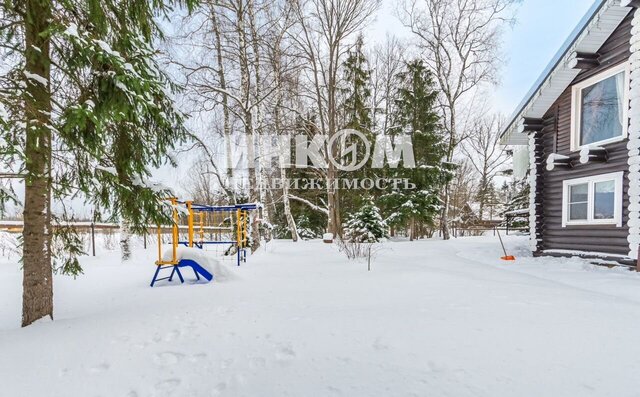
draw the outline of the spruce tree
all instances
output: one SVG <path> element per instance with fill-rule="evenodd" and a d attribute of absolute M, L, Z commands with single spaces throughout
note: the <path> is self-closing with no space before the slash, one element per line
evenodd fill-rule
<path fill-rule="evenodd" d="M 353 49 L 349 54 L 343 65 L 344 69 L 344 87 L 341 91 L 344 96 L 343 106 L 344 120 L 343 128 L 348 128 L 357 130 L 366 134 L 370 132 L 372 125 L 371 114 L 369 105 L 371 96 L 370 79 L 371 72 L 367 68 L 366 59 L 363 51 L 364 43 L 362 34 L 360 34 L 357 39 Z"/>
<path fill-rule="evenodd" d="M 63 248 L 58 252 L 52 250 L 54 215 L 51 210 L 51 202 L 78 198 L 110 215 L 112 221 L 125 220 L 133 232 L 145 232 L 147 224 L 164 220 L 158 200 L 168 194 L 167 189 L 148 181 L 151 167 L 158 167 L 166 161 L 166 153 L 185 137 L 184 116 L 174 109 L 170 93 L 175 89 L 158 66 L 153 42 L 161 35 L 154 18 L 165 15 L 170 9 L 169 2 L 137 0 L 27 0 L 0 2 L 2 57 L 9 69 L 0 71 L 0 126 L 2 130 L 0 161 L 13 166 L 12 171 L 24 177 L 25 185 L 23 246 L 23 327 L 45 316 L 53 318 L 52 255 L 56 256 L 58 265 L 64 272 L 76 275 L 82 272 L 76 256 L 80 253 L 77 236 L 68 230 L 59 234 Z M 186 5 L 191 8 L 194 0 L 187 0 Z"/>
<path fill-rule="evenodd" d="M 357 38 L 353 47 L 344 63 L 343 86 L 341 93 L 343 97 L 342 106 L 343 118 L 342 129 L 352 129 L 360 132 L 373 144 L 375 138 L 372 130 L 373 124 L 371 117 L 372 113 L 370 108 L 371 98 L 371 72 L 368 68 L 364 50 L 364 40 L 361 33 Z M 360 190 L 341 191 L 341 208 L 356 208 L 362 203 L 362 195 Z M 348 177 L 354 179 L 374 177 L 372 170 L 366 165 L 358 170 L 348 172 Z M 366 154 L 363 149 L 352 154 L 357 156 L 356 163 L 362 161 Z M 351 138 L 342 143 L 347 146 L 360 143 L 358 138 Z M 364 148 L 359 145 L 359 150 Z"/>
<path fill-rule="evenodd" d="M 404 168 L 386 169 L 390 178 L 405 178 L 415 185 L 415 189 L 405 189 L 403 184 L 389 188 L 382 199 L 386 206 L 389 224 L 400 226 L 409 226 L 411 239 L 417 238 L 417 223 L 432 225 L 441 205 L 439 197 L 442 187 L 453 177 L 452 167 L 443 161 L 446 154 L 446 146 L 438 113 L 434 109 L 438 93 L 435 89 L 431 73 L 419 59 L 406 64 L 405 69 L 397 75 L 398 88 L 395 112 L 393 116 L 393 128 L 388 132 L 396 139 L 403 136 L 409 136 L 412 140 L 416 168 Z"/>
<path fill-rule="evenodd" d="M 379 241 L 387 236 L 387 225 L 381 216 L 379 208 L 375 205 L 371 197 L 366 197 L 363 201 L 362 206 L 355 212 L 349 215 L 344 227 L 344 240 L 359 243 L 374 243 Z"/>

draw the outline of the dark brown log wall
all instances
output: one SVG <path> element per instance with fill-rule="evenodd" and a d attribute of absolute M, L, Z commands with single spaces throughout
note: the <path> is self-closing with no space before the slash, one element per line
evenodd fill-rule
<path fill-rule="evenodd" d="M 627 238 L 628 200 L 627 160 L 628 160 L 627 140 L 603 146 L 608 150 L 609 160 L 605 163 L 591 163 L 583 165 L 576 161 L 574 168 L 566 169 L 558 167 L 549 172 L 544 168 L 538 178 L 538 199 L 543 209 L 542 213 L 541 232 L 542 240 L 538 250 L 559 249 L 591 251 L 627 255 L 629 250 Z M 622 228 L 614 225 L 562 226 L 562 184 L 563 180 L 613 172 L 625 171 L 623 182 L 623 209 Z M 544 117 L 545 127 L 542 132 L 543 151 L 541 160 L 545 161 L 549 154 L 578 155 L 570 152 L 571 118 L 571 85 L 548 111 Z M 598 73 L 628 60 L 630 56 L 630 45 L 632 12 L 620 25 L 599 51 L 600 66 L 588 71 L 584 71 L 573 81 L 574 85 Z"/>

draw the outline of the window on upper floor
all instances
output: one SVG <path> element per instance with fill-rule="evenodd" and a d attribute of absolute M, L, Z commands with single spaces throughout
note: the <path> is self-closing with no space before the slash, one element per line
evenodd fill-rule
<path fill-rule="evenodd" d="M 596 146 L 621 140 L 627 136 L 629 102 L 628 98 L 629 84 L 629 76 L 628 63 L 623 63 L 573 86 L 572 91 L 572 114 L 571 137 L 571 150 L 576 151 L 585 146 Z"/>
<path fill-rule="evenodd" d="M 572 225 L 601 224 L 611 224 L 622 225 L 622 204 L 623 172 L 616 172 L 563 181 L 563 226 Z"/>

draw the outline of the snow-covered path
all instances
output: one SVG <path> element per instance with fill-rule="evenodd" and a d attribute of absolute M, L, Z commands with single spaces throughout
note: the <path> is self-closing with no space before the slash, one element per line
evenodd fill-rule
<path fill-rule="evenodd" d="M 375 259 L 371 273 L 366 271 L 366 264 L 347 261 L 334 247 L 317 242 L 275 242 L 240 268 L 234 268 L 235 278 L 213 284 L 147 287 L 153 271 L 152 250 L 138 252 L 132 264 L 121 265 L 115 255 L 84 259 L 86 275 L 76 279 L 56 277 L 56 321 L 41 323 L 19 330 L 20 275 L 16 265 L 0 262 L 0 396 L 505 396 L 640 396 L 640 384 L 635 375 L 640 369 L 640 276 L 633 272 L 593 267 L 577 259 L 533 259 L 523 251 L 524 240 L 512 237 L 508 241 L 519 260 L 510 264 L 497 260 L 501 250 L 493 237 L 454 240 L 386 243 Z"/>

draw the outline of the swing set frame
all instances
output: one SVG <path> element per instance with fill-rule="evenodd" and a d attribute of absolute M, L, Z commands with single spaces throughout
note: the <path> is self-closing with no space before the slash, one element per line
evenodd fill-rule
<path fill-rule="evenodd" d="M 158 225 L 157 233 L 158 239 L 158 260 L 154 263 L 159 266 L 174 266 L 174 273 L 180 261 L 177 256 L 177 247 L 181 245 L 203 249 L 205 245 L 212 245 L 216 244 L 229 245 L 236 248 L 237 266 L 242 262 L 246 262 L 246 250 L 248 243 L 249 219 L 250 211 L 260 210 L 261 206 L 256 203 L 237 204 L 222 206 L 215 206 L 193 203 L 193 201 L 180 201 L 177 197 L 166 198 L 172 208 L 172 258 L 168 260 L 163 259 L 162 250 L 162 226 Z M 221 225 L 227 219 L 231 220 L 230 227 L 215 226 L 209 229 L 217 232 L 217 240 L 205 241 L 205 218 L 209 212 L 215 220 L 217 214 L 228 213 L 226 218 L 223 214 Z M 187 210 L 187 226 L 188 232 L 186 241 L 180 241 L 180 215 L 178 209 L 178 205 L 184 205 Z M 235 239 L 222 240 L 221 236 L 223 230 L 235 232 Z M 199 240 L 195 240 L 195 218 L 198 214 L 198 228 Z"/>

